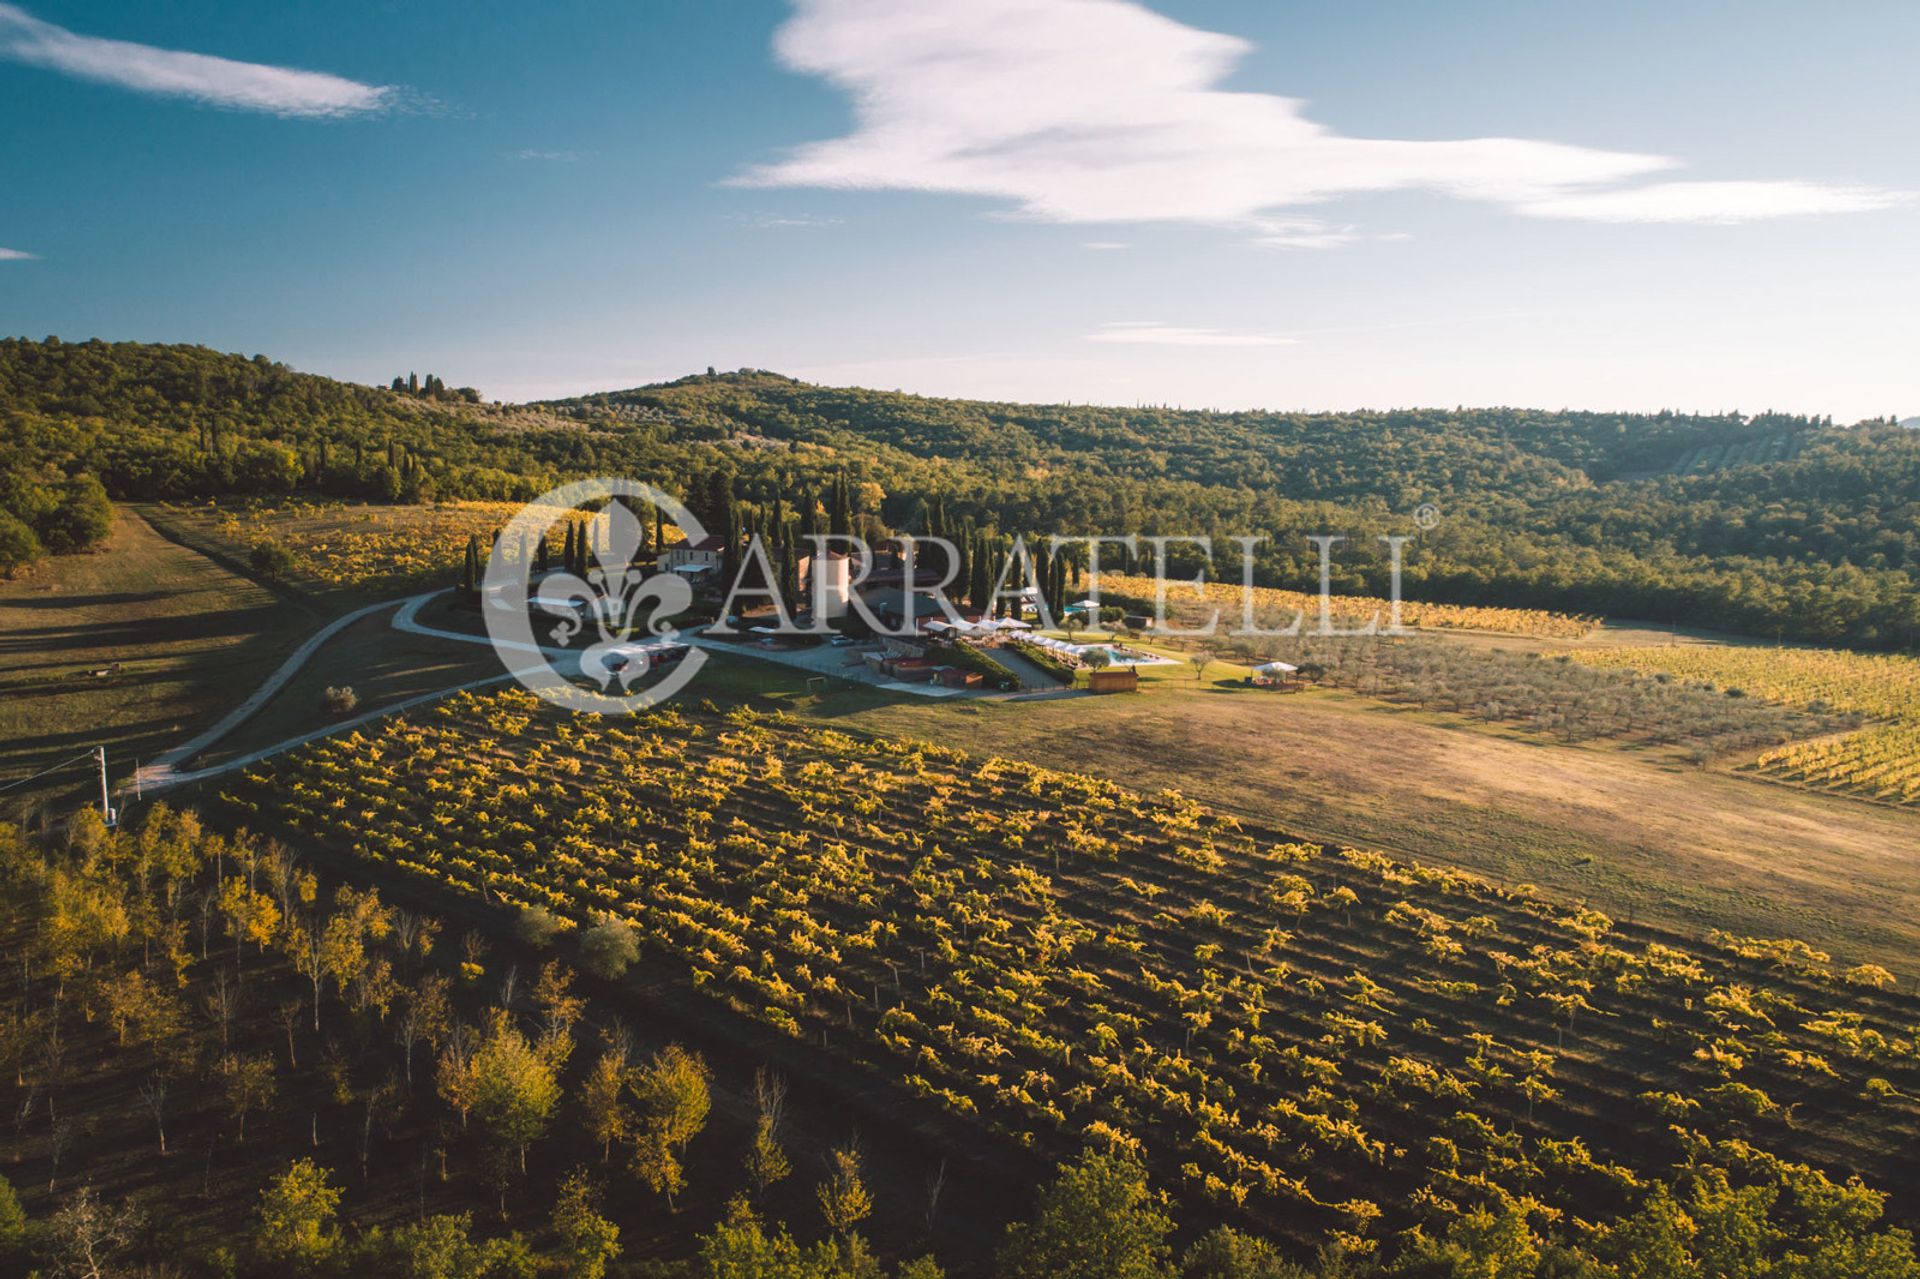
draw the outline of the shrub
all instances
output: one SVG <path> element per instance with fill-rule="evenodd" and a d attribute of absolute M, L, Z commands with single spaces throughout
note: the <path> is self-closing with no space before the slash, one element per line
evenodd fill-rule
<path fill-rule="evenodd" d="M 1014 647 L 1019 653 L 1044 671 L 1064 684 L 1071 685 L 1075 678 L 1074 668 L 1068 664 L 1056 653 L 1039 645 L 1023 641 L 1014 641 Z"/>
<path fill-rule="evenodd" d="M 359 701 L 357 694 L 351 686 L 330 686 L 323 692 L 322 705 L 327 714 L 337 716 L 348 714 L 357 708 Z"/>
<path fill-rule="evenodd" d="M 272 581 L 283 581 L 291 577 L 297 566 L 297 559 L 293 552 L 281 542 L 274 540 L 266 540 L 254 546 L 249 557 L 251 568 L 259 575 Z"/>
<path fill-rule="evenodd" d="M 0 510 L 0 574 L 11 576 L 15 570 L 33 562 L 43 553 L 43 548 L 30 527 L 9 513 Z"/>
<path fill-rule="evenodd" d="M 937 661 L 981 674 L 988 685 L 1002 691 L 1010 691 L 1020 688 L 1020 681 L 1013 671 L 983 650 L 966 644 L 948 644 L 931 647 L 928 653 Z"/>
<path fill-rule="evenodd" d="M 25 1249 L 28 1233 L 28 1220 L 16 1192 L 11 1184 L 4 1176 L 0 1176 L 0 1262 L 17 1260 Z"/>
<path fill-rule="evenodd" d="M 639 953 L 637 936 L 631 926 L 613 916 L 606 916 L 582 934 L 580 941 L 581 960 L 584 967 L 597 976 L 609 979 L 620 977 L 637 961 Z"/>
<path fill-rule="evenodd" d="M 565 922 L 545 906 L 536 905 L 528 907 L 521 912 L 515 924 L 516 933 L 523 942 L 538 949 L 544 949 L 551 946 L 556 938 L 565 928 Z"/>
<path fill-rule="evenodd" d="M 102 485 L 92 476 L 83 474 L 66 481 L 54 508 L 40 523 L 39 538 L 51 550 L 57 553 L 74 552 L 87 549 L 106 537 L 111 527 L 113 508 Z"/>

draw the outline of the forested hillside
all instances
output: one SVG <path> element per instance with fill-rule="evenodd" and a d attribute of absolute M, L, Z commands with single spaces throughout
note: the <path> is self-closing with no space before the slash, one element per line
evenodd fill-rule
<path fill-rule="evenodd" d="M 1412 596 L 1669 620 L 1867 645 L 1912 646 L 1920 637 L 1912 576 L 1920 562 L 1920 437 L 1884 421 L 1837 429 L 1829 418 L 1566 412 L 1502 409 L 1286 414 L 998 404 L 810 386 L 769 373 L 744 371 L 546 405 L 558 413 L 731 445 L 745 462 L 773 452 L 776 470 L 803 471 L 818 454 L 884 467 L 890 451 L 918 460 L 929 477 L 895 494 L 889 517 L 911 520 L 911 502 L 928 488 L 944 494 L 948 513 L 1029 529 L 1275 537 L 1259 558 L 1263 583 L 1311 587 L 1319 565 L 1307 533 L 1346 533 L 1357 547 L 1381 533 L 1412 533 L 1409 516 L 1423 502 L 1441 509 L 1441 525 L 1418 538 L 1406 569 Z M 1336 583 L 1352 592 L 1385 590 L 1386 564 L 1368 554 L 1335 566 Z M 1751 454 L 1784 460 L 1673 475 L 1684 463 Z"/>
<path fill-rule="evenodd" d="M 1344 534 L 1333 582 L 1343 593 L 1385 593 L 1388 565 L 1373 538 L 1415 532 L 1414 509 L 1431 502 L 1442 518 L 1407 548 L 1406 593 L 1415 598 L 1674 621 L 1873 648 L 1920 645 L 1920 435 L 1882 422 L 1844 428 L 1813 418 L 1612 414 L 1499 409 L 1294 414 L 998 404 L 813 386 L 751 369 L 517 409 L 346 384 L 196 347 L 0 340 L 0 469 L 50 486 L 89 472 L 119 499 L 275 494 L 299 489 L 378 500 L 527 497 L 566 475 L 628 473 L 700 496 L 725 472 L 737 498 L 762 503 L 848 475 L 868 514 L 892 528 L 925 530 L 929 502 L 938 498 L 950 525 L 1024 533 L 1265 534 L 1256 576 L 1263 585 L 1313 588 L 1319 565 L 1307 534 Z"/>

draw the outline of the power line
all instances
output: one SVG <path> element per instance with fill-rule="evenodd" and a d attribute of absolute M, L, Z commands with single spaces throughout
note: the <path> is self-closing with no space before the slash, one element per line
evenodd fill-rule
<path fill-rule="evenodd" d="M 29 776 L 0 787 L 0 795 L 51 774 L 83 762 L 96 762 L 99 770 L 101 818 L 109 829 L 117 824 L 117 812 L 112 806 L 108 778 L 107 748 L 103 745 L 93 748 L 79 756 L 49 767 Z"/>
<path fill-rule="evenodd" d="M 97 750 L 88 750 L 82 754 L 21 779 L 0 786 L 0 794 L 27 784 L 42 777 L 69 767 L 77 763 L 95 761 L 98 757 Z"/>

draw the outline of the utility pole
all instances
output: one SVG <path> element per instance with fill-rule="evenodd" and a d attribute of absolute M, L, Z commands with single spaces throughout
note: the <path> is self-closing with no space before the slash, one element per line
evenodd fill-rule
<path fill-rule="evenodd" d="M 101 796 L 101 809 L 103 824 L 109 828 L 115 825 L 115 814 L 110 802 L 107 771 L 107 750 L 103 745 L 95 748 L 94 753 L 98 761 Z"/>

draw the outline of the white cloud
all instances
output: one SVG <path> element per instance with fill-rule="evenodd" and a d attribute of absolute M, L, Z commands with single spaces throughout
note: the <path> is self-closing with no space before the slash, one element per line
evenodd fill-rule
<path fill-rule="evenodd" d="M 22 251 L 6 248 L 0 248 L 0 261 L 19 260 L 37 260 L 37 255 Z"/>
<path fill-rule="evenodd" d="M 223 58 L 77 34 L 36 18 L 12 4 L 0 3 L 0 57 L 80 78 L 145 93 L 184 98 L 214 106 L 290 117 L 333 118 L 378 113 L 398 106 L 402 93 L 393 87 L 368 85 L 327 73 L 228 60 Z"/>
<path fill-rule="evenodd" d="M 1279 334 L 1241 333 L 1208 328 L 1172 326 L 1150 321 L 1124 321 L 1105 324 L 1094 332 L 1086 335 L 1086 340 L 1105 343 L 1192 347 L 1259 347 L 1297 344 L 1298 338 Z"/>
<path fill-rule="evenodd" d="M 1087 241 L 1082 243 L 1083 248 L 1096 251 L 1119 251 L 1128 249 L 1132 246 L 1128 242 L 1112 241 Z"/>
<path fill-rule="evenodd" d="M 1875 211 L 1909 201 L 1906 193 L 1859 187 L 1826 186 L 1801 182 L 1702 181 L 1652 184 L 1628 189 L 1568 194 L 1522 203 L 1517 210 L 1530 216 L 1616 222 L 1694 222 L 1728 224 L 1770 217 Z"/>
<path fill-rule="evenodd" d="M 1795 182 L 1667 183 L 1633 190 L 1620 184 L 1679 167 L 1675 158 L 1513 138 L 1413 141 L 1345 137 L 1307 118 L 1301 101 L 1269 93 L 1225 91 L 1220 85 L 1250 45 L 1237 37 L 1191 28 L 1127 0 L 796 0 L 797 13 L 775 36 L 777 57 L 794 71 L 822 76 L 852 95 L 857 126 L 844 137 L 806 144 L 735 179 L 743 185 L 924 190 L 1011 200 L 1022 217 L 1065 223 L 1191 222 L 1244 229 L 1257 242 L 1289 247 L 1333 247 L 1363 237 L 1353 227 L 1331 227 L 1275 213 L 1352 194 L 1413 189 L 1496 203 L 1538 216 L 1624 220 L 1623 208 L 1655 208 L 1665 220 L 1719 221 L 1879 207 L 1893 195 Z"/>
<path fill-rule="evenodd" d="M 520 149 L 510 153 L 510 158 L 523 161 L 566 163 L 577 162 L 581 157 L 578 152 L 571 150 Z"/>
<path fill-rule="evenodd" d="M 802 214 L 760 213 L 728 215 L 729 219 L 755 229 L 806 228 L 820 228 L 842 225 L 842 218 Z"/>
<path fill-rule="evenodd" d="M 1353 225 L 1333 226 L 1319 220 L 1307 218 L 1275 219 L 1262 218 L 1252 221 L 1252 243 L 1270 247 L 1315 249 L 1341 247 L 1366 238 L 1405 238 L 1398 235 L 1368 237 Z"/>

